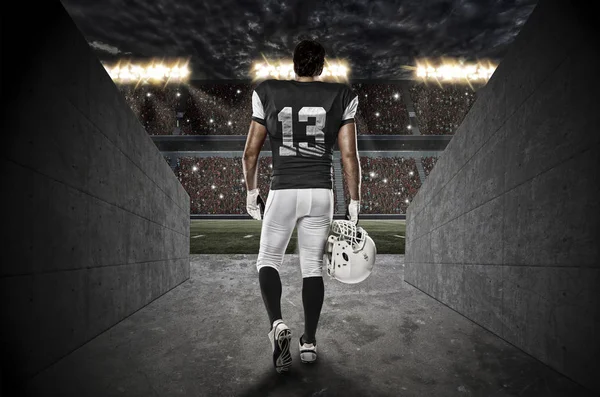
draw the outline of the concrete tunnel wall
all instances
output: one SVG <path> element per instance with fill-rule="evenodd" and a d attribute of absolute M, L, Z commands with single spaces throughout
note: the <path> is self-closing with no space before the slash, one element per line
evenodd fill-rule
<path fill-rule="evenodd" d="M 553 368 L 594 391 L 600 391 L 599 366 L 595 355 L 599 350 L 600 318 L 598 300 L 600 280 L 599 259 L 600 147 L 598 98 L 600 86 L 596 77 L 599 64 L 599 49 L 591 35 L 593 29 L 584 9 L 575 9 L 566 1 L 541 0 L 485 88 L 479 91 L 478 98 L 407 211 L 407 230 L 405 280 L 445 304 Z"/>
<path fill-rule="evenodd" d="M 28 24 L 29 37 L 2 37 L 3 57 L 16 65 L 3 64 L 3 130 L 6 144 L 2 164 L 4 182 L 2 195 L 7 235 L 0 278 L 2 321 L 0 332 L 3 344 L 1 353 L 4 381 L 26 380 L 189 278 L 189 197 L 59 1 L 36 5 L 36 13 L 45 16 L 44 21 Z"/>

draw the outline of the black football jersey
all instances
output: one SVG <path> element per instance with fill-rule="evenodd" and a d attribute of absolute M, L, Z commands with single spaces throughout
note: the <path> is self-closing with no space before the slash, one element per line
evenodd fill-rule
<path fill-rule="evenodd" d="M 303 82 L 292 80 L 265 80 L 254 89 L 252 100 L 253 109 L 252 120 L 265 125 L 268 132 L 272 151 L 273 168 L 270 189 L 321 188 L 333 189 L 333 148 L 342 125 L 353 122 L 358 104 L 358 97 L 348 85 L 340 83 L 328 83 L 319 81 Z"/>

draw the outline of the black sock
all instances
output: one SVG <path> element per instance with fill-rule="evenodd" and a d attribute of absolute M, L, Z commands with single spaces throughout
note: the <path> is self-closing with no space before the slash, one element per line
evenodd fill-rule
<path fill-rule="evenodd" d="M 310 343 L 314 344 L 317 342 L 313 340 L 312 342 L 307 342 L 309 341 L 305 338 L 304 333 L 301 337 L 301 344 Z"/>
<path fill-rule="evenodd" d="M 302 341 L 314 343 L 317 328 L 324 297 L 324 286 L 323 279 L 320 275 L 319 277 L 312 277 L 304 278 L 303 281 L 302 297 L 305 316 L 305 330 Z"/>
<path fill-rule="evenodd" d="M 268 313 L 270 323 L 269 324 L 269 331 L 271 331 L 273 322 L 278 319 L 282 319 L 280 301 L 282 293 L 282 287 L 280 277 L 278 271 L 274 268 L 266 266 L 259 269 L 259 282 L 264 303 Z"/>

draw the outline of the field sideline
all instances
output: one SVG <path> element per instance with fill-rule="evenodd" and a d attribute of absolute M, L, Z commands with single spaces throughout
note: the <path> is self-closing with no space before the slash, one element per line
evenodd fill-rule
<path fill-rule="evenodd" d="M 190 220 L 190 254 L 258 254 L 259 244 L 262 221 L 249 220 Z M 405 220 L 360 220 L 358 225 L 364 228 L 375 242 L 378 254 L 404 254 L 405 244 Z M 296 253 L 297 245 L 297 230 L 293 231 L 286 253 L 291 254 Z"/>

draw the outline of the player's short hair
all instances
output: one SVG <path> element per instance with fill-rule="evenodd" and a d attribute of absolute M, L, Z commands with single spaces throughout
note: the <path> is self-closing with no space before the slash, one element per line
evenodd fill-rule
<path fill-rule="evenodd" d="M 312 77 L 321 75 L 324 65 L 325 51 L 324 47 L 316 41 L 312 40 L 304 40 L 296 45 L 293 56 L 294 70 L 297 75 L 300 76 Z"/>

